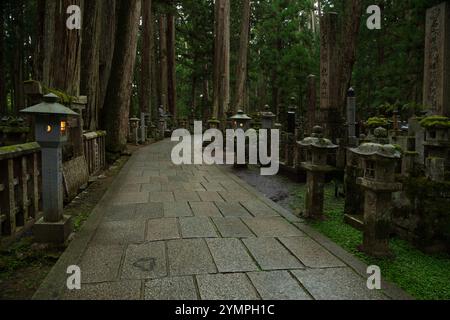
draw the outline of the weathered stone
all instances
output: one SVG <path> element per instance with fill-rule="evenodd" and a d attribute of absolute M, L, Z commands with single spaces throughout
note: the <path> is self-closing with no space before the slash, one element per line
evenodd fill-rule
<path fill-rule="evenodd" d="M 214 217 L 213 220 L 221 235 L 225 238 L 241 238 L 254 237 L 254 235 L 246 225 L 242 221 L 240 218 L 232 217 L 223 218 L 221 217 Z"/>
<path fill-rule="evenodd" d="M 215 202 L 216 205 L 224 216 L 227 217 L 251 217 L 251 215 L 237 202 Z"/>
<path fill-rule="evenodd" d="M 128 205 L 112 206 L 108 207 L 105 213 L 105 221 L 116 221 L 133 220 L 136 216 L 136 206 L 137 205 L 133 204 L 132 205 Z"/>
<path fill-rule="evenodd" d="M 112 282 L 93 284 L 88 284 L 82 285 L 81 290 L 76 290 L 70 291 L 66 289 L 63 296 L 63 300 L 141 300 L 141 281 L 120 281 L 118 282 Z"/>
<path fill-rule="evenodd" d="M 169 278 L 158 279 L 147 281 L 145 285 L 144 298 L 146 300 L 157 300 L 161 301 L 174 300 L 188 300 L 190 301 L 198 299 L 195 286 L 194 281 L 192 277 L 167 277 Z"/>
<path fill-rule="evenodd" d="M 164 203 L 173 202 L 175 201 L 174 196 L 172 192 L 155 192 L 150 194 L 150 202 L 156 203 L 160 202 Z"/>
<path fill-rule="evenodd" d="M 180 238 L 178 227 L 178 223 L 176 218 L 165 218 L 163 219 L 154 219 L 149 221 L 148 223 L 146 239 L 148 241 L 154 241 L 167 240 L 176 239 Z"/>
<path fill-rule="evenodd" d="M 167 217 L 188 217 L 193 216 L 192 210 L 187 202 L 181 203 L 183 202 L 178 202 L 174 203 L 164 203 L 164 216 Z"/>
<path fill-rule="evenodd" d="M 190 202 L 200 201 L 200 199 L 196 192 L 194 191 L 175 191 L 174 194 L 175 196 L 175 200 L 178 202 Z"/>
<path fill-rule="evenodd" d="M 346 265 L 317 243 L 308 237 L 288 237 L 279 239 L 306 267 L 315 268 L 341 267 Z"/>
<path fill-rule="evenodd" d="M 295 269 L 303 268 L 302 264 L 283 247 L 276 239 L 268 238 L 250 238 L 242 240 L 263 270 L 272 270 Z"/>
<path fill-rule="evenodd" d="M 148 203 L 149 199 L 149 193 L 147 192 L 137 192 L 131 193 L 133 192 L 129 192 L 127 193 L 122 193 L 118 194 L 114 201 L 114 205 L 138 204 L 146 203 Z"/>
<path fill-rule="evenodd" d="M 129 245 L 126 251 L 125 259 L 121 278 L 134 280 L 158 278 L 167 276 L 165 250 L 165 244 L 162 242 L 156 242 L 152 243 L 135 245 Z"/>
<path fill-rule="evenodd" d="M 82 284 L 90 283 L 113 281 L 117 280 L 119 271 L 120 263 L 125 250 L 125 246 L 111 245 L 102 245 L 98 246 L 92 246 L 88 247 L 81 260 L 80 267 L 82 271 Z"/>
<path fill-rule="evenodd" d="M 209 218 L 203 217 L 184 217 L 179 220 L 180 225 L 183 238 L 211 238 L 218 237 L 214 227 Z"/>
<path fill-rule="evenodd" d="M 101 244 L 108 245 L 117 245 L 143 242 L 145 235 L 145 223 L 142 223 L 142 221 L 129 220 L 125 221 L 119 221 L 105 222 L 101 224 L 96 233 L 92 241 L 92 243 L 97 245 Z"/>
<path fill-rule="evenodd" d="M 293 225 L 287 222 L 284 218 L 278 217 L 269 217 L 267 218 L 243 218 L 244 223 L 259 237 L 286 237 L 303 236 L 304 234 Z"/>
<path fill-rule="evenodd" d="M 162 190 L 162 188 L 161 183 L 155 182 L 154 182 L 147 184 L 142 184 L 141 186 L 141 190 L 139 191 L 146 192 L 150 192 L 148 193 L 157 192 L 161 192 Z"/>
<path fill-rule="evenodd" d="M 202 184 L 207 191 L 221 192 L 225 191 L 224 187 L 219 183 L 217 182 L 213 182 L 211 183 L 202 183 Z"/>
<path fill-rule="evenodd" d="M 201 298 L 204 300 L 256 300 L 260 299 L 245 274 L 219 274 L 215 275 L 202 275 L 197 277 Z"/>
<path fill-rule="evenodd" d="M 208 202 L 220 202 L 225 200 L 220 196 L 218 192 L 211 191 L 207 191 L 203 192 L 199 191 L 198 194 L 201 200 L 201 201 Z"/>
<path fill-rule="evenodd" d="M 208 239 L 207 242 L 208 245 L 219 272 L 223 273 L 240 272 L 254 271 L 259 270 L 253 261 L 253 260 L 248 254 L 245 248 L 241 242 L 237 239 Z"/>
<path fill-rule="evenodd" d="M 181 240 L 172 240 L 167 243 L 168 248 L 169 266 L 169 274 L 173 276 L 194 275 L 200 274 L 215 273 L 217 272 L 217 270 L 205 240 L 201 239 L 185 239 Z"/>
<path fill-rule="evenodd" d="M 135 219 L 141 220 L 156 219 L 162 218 L 164 215 L 163 208 L 163 204 L 161 203 L 152 203 L 148 204 L 137 204 L 136 207 L 135 215 Z"/>
<path fill-rule="evenodd" d="M 222 217 L 222 216 L 219 210 L 214 204 L 213 202 L 191 202 L 190 205 L 193 211 L 195 216 L 200 217 Z"/>
<path fill-rule="evenodd" d="M 239 201 L 246 201 L 251 200 L 255 197 L 254 196 L 246 192 L 228 191 L 221 191 L 223 192 L 219 192 L 219 193 L 223 199 L 228 202 Z"/>
<path fill-rule="evenodd" d="M 312 299 L 299 284 L 297 280 L 286 271 L 274 271 L 272 272 L 256 272 L 248 273 L 249 278 L 259 293 L 263 300 L 310 300 Z"/>
<path fill-rule="evenodd" d="M 278 216 L 280 215 L 274 210 L 269 207 L 261 201 L 259 200 L 250 200 L 248 201 L 242 201 L 241 203 L 253 216 L 257 217 Z"/>

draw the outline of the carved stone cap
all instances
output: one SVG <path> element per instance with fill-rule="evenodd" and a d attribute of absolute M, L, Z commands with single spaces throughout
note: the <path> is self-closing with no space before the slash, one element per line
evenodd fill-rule
<path fill-rule="evenodd" d="M 350 151 L 358 155 L 363 156 L 378 156 L 383 158 L 398 159 L 402 157 L 401 153 L 395 146 L 390 144 L 384 145 L 376 143 L 365 143 L 356 148 L 349 149 Z"/>

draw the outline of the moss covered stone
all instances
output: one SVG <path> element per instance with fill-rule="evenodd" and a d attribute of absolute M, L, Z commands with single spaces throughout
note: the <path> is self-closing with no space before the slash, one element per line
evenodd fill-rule
<path fill-rule="evenodd" d="M 441 116 L 432 116 L 424 118 L 420 121 L 420 125 L 426 129 L 439 128 L 443 129 L 450 128 L 450 118 L 445 117 Z"/>
<path fill-rule="evenodd" d="M 372 117 L 367 120 L 366 125 L 370 128 L 384 127 L 388 125 L 388 123 L 389 123 L 387 119 L 383 117 Z"/>

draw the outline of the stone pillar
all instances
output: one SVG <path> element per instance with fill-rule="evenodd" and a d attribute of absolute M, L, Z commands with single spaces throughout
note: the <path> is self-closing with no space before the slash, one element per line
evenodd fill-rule
<path fill-rule="evenodd" d="M 352 147 L 356 147 L 356 101 L 355 92 L 353 88 L 348 89 L 347 100 L 347 114 L 348 136 L 348 145 Z"/>
<path fill-rule="evenodd" d="M 311 136 L 313 128 L 316 124 L 316 109 L 317 97 L 316 76 L 314 75 L 309 75 L 307 80 L 308 84 L 307 99 L 307 122 L 308 120 L 307 134 Z"/>
<path fill-rule="evenodd" d="M 450 116 L 450 23 L 450 2 L 444 2 L 428 10 L 427 9 L 426 20 L 425 51 L 424 86 L 423 104 L 429 107 L 432 114 L 437 115 Z"/>
<path fill-rule="evenodd" d="M 320 116 L 317 122 L 318 122 L 324 127 L 326 136 L 331 137 L 335 141 L 337 137 L 337 126 L 339 110 L 337 103 L 339 103 L 338 94 L 338 88 L 337 53 L 337 43 L 336 34 L 338 17 L 337 13 L 326 13 L 321 18 L 321 42 L 320 65 Z"/>

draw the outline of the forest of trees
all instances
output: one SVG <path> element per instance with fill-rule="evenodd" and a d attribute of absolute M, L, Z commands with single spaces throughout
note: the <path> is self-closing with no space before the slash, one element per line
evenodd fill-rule
<path fill-rule="evenodd" d="M 108 150 L 119 153 L 125 146 L 128 115 L 138 115 L 141 111 L 148 112 L 156 119 L 160 105 L 174 117 L 187 117 L 193 110 L 198 118 L 225 118 L 227 113 L 242 109 L 251 114 L 268 104 L 275 111 L 281 112 L 294 96 L 302 113 L 306 108 L 307 75 L 319 75 L 320 55 L 320 16 L 326 12 L 337 12 L 339 17 L 336 32 L 339 45 L 340 93 L 339 104 L 343 104 L 346 91 L 351 84 L 357 92 L 359 117 L 364 118 L 395 106 L 404 109 L 420 106 L 422 90 L 425 10 L 443 0 L 377 1 L 382 10 L 382 30 L 367 30 L 365 22 L 368 16 L 366 9 L 373 1 L 361 0 L 122 0 L 1 0 L 0 5 L 0 114 L 17 114 L 26 104 L 23 86 L 24 81 L 38 80 L 49 90 L 56 90 L 68 96 L 87 95 L 86 130 L 106 129 L 108 133 Z M 72 30 L 66 29 L 67 9 L 72 4 L 82 8 L 82 29 Z"/>

